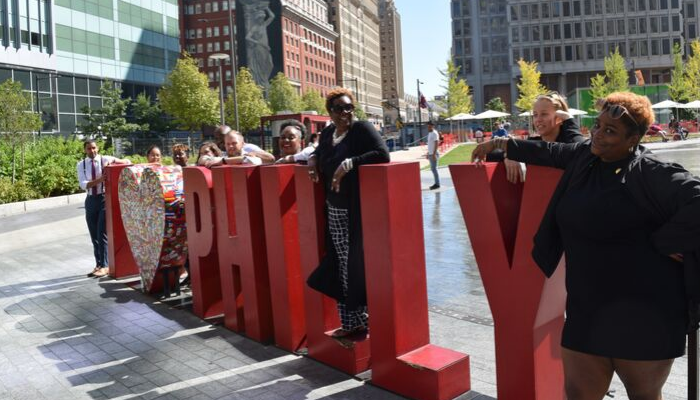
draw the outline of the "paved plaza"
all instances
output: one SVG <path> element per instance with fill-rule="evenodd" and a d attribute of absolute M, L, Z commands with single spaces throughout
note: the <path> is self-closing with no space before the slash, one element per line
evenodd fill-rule
<path fill-rule="evenodd" d="M 129 287 L 126 281 L 86 278 L 85 274 L 94 264 L 82 206 L 73 205 L 0 218 L 0 399 L 271 399 L 403 399 L 368 383 L 369 374 L 352 377 L 307 358 L 288 353 L 273 346 L 265 346 L 196 317 L 190 312 L 187 293 L 180 298 L 162 303 Z M 448 170 L 441 171 L 442 188 L 436 191 L 423 190 L 423 203 L 432 343 L 470 354 L 472 391 L 459 399 L 493 399 L 496 395 L 495 362 L 492 319 Z M 664 394 L 666 400 L 686 399 L 686 358 L 676 362 Z M 627 399 L 617 378 L 613 383 L 616 399 Z M 422 171 L 423 188 L 433 183 L 430 171 Z"/>

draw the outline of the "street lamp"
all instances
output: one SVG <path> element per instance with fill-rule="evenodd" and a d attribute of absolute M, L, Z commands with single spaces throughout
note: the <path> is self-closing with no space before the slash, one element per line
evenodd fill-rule
<path fill-rule="evenodd" d="M 238 70 L 237 66 L 236 47 L 236 43 L 234 37 L 234 29 L 232 8 L 229 0 L 223 0 L 225 1 L 229 1 L 228 10 L 227 15 L 228 13 L 229 38 L 230 42 L 230 53 L 232 72 L 232 94 L 234 106 L 234 112 L 235 130 L 239 132 L 239 114 L 238 112 L 236 75 Z M 198 19 L 199 22 L 208 22 L 225 20 L 225 18 L 218 18 L 214 19 Z"/>
<path fill-rule="evenodd" d="M 225 125 L 224 104 L 224 97 L 223 92 L 224 88 L 223 86 L 222 65 L 222 61 L 230 58 L 228 54 L 222 53 L 215 53 L 211 55 L 210 54 L 209 58 L 217 61 L 219 73 L 220 111 L 220 115 L 221 125 Z"/>

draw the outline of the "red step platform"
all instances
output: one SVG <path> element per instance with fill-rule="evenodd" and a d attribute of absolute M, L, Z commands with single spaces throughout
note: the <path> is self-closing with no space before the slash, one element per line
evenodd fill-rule
<path fill-rule="evenodd" d="M 354 375 L 369 369 L 370 357 L 370 339 L 365 335 L 340 339 L 334 339 L 330 335 L 340 324 L 335 301 L 310 288 L 304 283 L 304 291 L 307 337 L 308 356 L 316 360 L 349 374 Z M 308 277 L 319 264 L 321 257 L 325 251 L 325 238 L 324 196 L 322 185 L 311 182 L 308 175 L 308 169 L 304 166 L 295 166 L 295 183 L 297 199 L 299 236 L 300 254 L 302 273 L 305 282 Z"/>
<path fill-rule="evenodd" d="M 372 361 L 372 384 L 413 399 L 424 400 L 446 400 L 454 398 L 470 390 L 470 377 L 469 356 L 455 351 L 430 344 L 422 208 L 422 197 L 418 162 L 362 166 L 360 170 L 361 200 L 366 276 L 370 322 Z"/>

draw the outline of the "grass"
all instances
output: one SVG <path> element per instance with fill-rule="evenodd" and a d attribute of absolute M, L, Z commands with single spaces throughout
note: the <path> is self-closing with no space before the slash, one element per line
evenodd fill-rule
<path fill-rule="evenodd" d="M 464 144 L 453 147 L 450 151 L 445 154 L 440 156 L 438 166 L 440 167 L 462 162 L 469 162 L 471 159 L 471 155 L 472 151 L 476 146 L 475 142 L 468 144 Z"/>

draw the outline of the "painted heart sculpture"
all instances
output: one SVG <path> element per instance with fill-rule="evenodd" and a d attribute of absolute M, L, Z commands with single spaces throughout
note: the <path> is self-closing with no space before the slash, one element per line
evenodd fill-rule
<path fill-rule="evenodd" d="M 159 290 L 163 280 L 157 275 L 157 269 L 184 265 L 187 255 L 182 172 L 179 167 L 151 165 L 136 165 L 126 168 L 121 172 L 119 180 L 119 195 L 120 207 L 127 238 L 134 258 L 139 268 L 142 282 L 142 287 L 145 292 L 151 292 Z"/>

